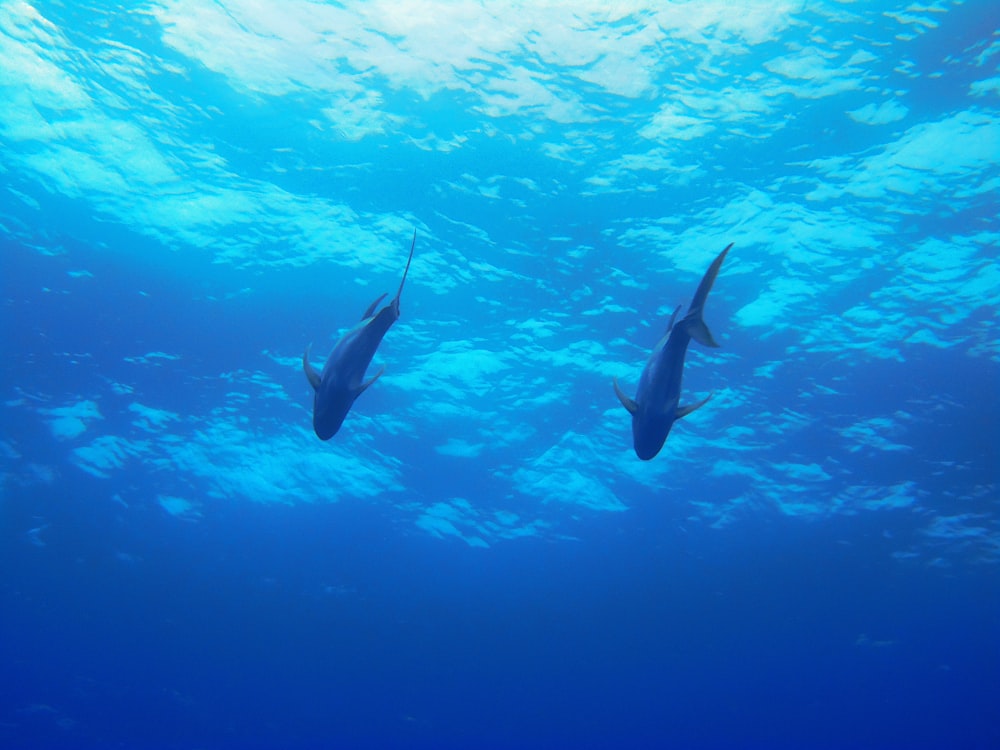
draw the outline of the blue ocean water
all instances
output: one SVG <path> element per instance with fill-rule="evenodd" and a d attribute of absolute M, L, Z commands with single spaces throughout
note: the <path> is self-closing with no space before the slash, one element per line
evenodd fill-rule
<path fill-rule="evenodd" d="M 1000 11 L 993 2 L 605 2 L 162 0 L 108 4 L 0 0 L 0 356 L 0 746 L 12 748 L 990 748 L 1000 746 L 1000 405 L 1000 223 Z M 704 312 L 720 348 L 689 347 L 681 403 L 714 398 L 679 423 L 653 461 L 638 461 L 613 378 L 631 394 L 676 305 L 688 304 L 709 262 L 733 242 Z M 417 246 L 396 322 L 369 370 L 385 369 L 329 443 L 312 434 L 312 393 L 300 360 L 309 343 L 317 366 L 377 295 L 397 289 L 414 228 Z"/>

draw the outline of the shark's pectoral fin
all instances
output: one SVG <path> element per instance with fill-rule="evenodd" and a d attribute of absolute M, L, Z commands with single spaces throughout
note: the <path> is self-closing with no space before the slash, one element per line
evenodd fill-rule
<path fill-rule="evenodd" d="M 364 391 L 378 380 L 385 371 L 385 365 L 379 370 L 380 371 L 367 381 L 359 386 L 359 387 L 355 393 L 355 398 L 361 395 Z"/>
<path fill-rule="evenodd" d="M 717 348 L 719 346 L 708 327 L 700 317 L 696 319 L 688 319 L 686 322 L 689 335 L 695 340 L 705 346 Z"/>
<path fill-rule="evenodd" d="M 311 347 L 308 345 L 303 355 L 303 369 L 308 380 L 314 390 L 318 390 L 320 385 L 321 379 L 320 373 L 313 367 L 309 361 L 309 352 Z"/>
<path fill-rule="evenodd" d="M 695 411 L 706 404 L 711 399 L 715 392 L 709 394 L 706 398 L 701 401 L 694 404 L 678 407 L 676 413 L 676 419 L 680 419 Z"/>
<path fill-rule="evenodd" d="M 367 309 L 361 319 L 362 321 L 372 317 L 378 304 L 384 299 L 387 293 L 384 293 L 374 301 Z"/>
<path fill-rule="evenodd" d="M 621 389 L 616 378 L 614 378 L 613 383 L 615 392 L 619 400 L 629 413 L 634 415 L 638 411 L 638 406 L 636 402 L 625 394 Z"/>

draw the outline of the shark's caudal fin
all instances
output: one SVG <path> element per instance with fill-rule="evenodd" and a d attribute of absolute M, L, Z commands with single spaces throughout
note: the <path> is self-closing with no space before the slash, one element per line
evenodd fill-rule
<path fill-rule="evenodd" d="M 314 390 L 318 390 L 320 385 L 321 379 L 320 373 L 312 366 L 309 360 L 310 345 L 305 350 L 303 356 L 303 368 L 307 378 Z"/>
<path fill-rule="evenodd" d="M 719 347 L 703 319 L 703 311 L 705 302 L 728 252 L 734 243 L 730 243 L 716 258 L 706 272 L 701 281 L 687 313 L 683 321 L 691 338 L 708 347 Z"/>
<path fill-rule="evenodd" d="M 699 317 L 700 318 L 687 320 L 686 324 L 689 335 L 704 346 L 716 348 L 720 345 L 714 339 L 711 332 L 708 328 L 703 319 Z"/>
<path fill-rule="evenodd" d="M 414 232 L 408 259 L 400 285 L 396 295 L 393 301 L 394 304 L 398 307 L 399 300 L 403 289 L 413 255 L 415 246 L 416 234 L 416 229 Z"/>

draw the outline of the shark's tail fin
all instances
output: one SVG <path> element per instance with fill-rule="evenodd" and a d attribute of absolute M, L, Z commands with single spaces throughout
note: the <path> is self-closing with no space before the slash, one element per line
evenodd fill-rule
<path fill-rule="evenodd" d="M 408 259 L 400 285 L 396 295 L 392 302 L 398 311 L 400 297 L 403 289 L 413 255 L 415 246 L 416 234 L 416 229 L 414 232 Z"/>
<path fill-rule="evenodd" d="M 728 252 L 732 246 L 731 242 L 716 258 L 709 267 L 701 281 L 687 313 L 683 321 L 689 334 L 693 339 L 706 346 L 713 347 L 719 347 L 703 319 L 703 311 L 705 302 Z"/>
<path fill-rule="evenodd" d="M 715 348 L 719 347 L 712 334 L 702 318 L 692 319 L 689 317 L 684 320 L 689 335 L 695 340 L 705 346 Z"/>

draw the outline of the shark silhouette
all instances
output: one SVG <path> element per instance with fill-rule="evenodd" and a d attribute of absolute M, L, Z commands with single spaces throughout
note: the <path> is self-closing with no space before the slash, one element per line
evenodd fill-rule
<path fill-rule="evenodd" d="M 327 440 L 337 433 L 356 399 L 383 374 L 385 367 L 367 381 L 363 380 L 375 353 L 389 329 L 400 316 L 400 298 L 413 255 L 416 236 L 415 230 L 409 256 L 397 294 L 388 304 L 376 313 L 376 308 L 387 294 L 380 295 L 368 308 L 357 325 L 342 336 L 329 356 L 320 374 L 309 362 L 309 346 L 303 354 L 303 367 L 305 374 L 314 390 L 313 425 L 316 435 L 322 440 Z"/>
<path fill-rule="evenodd" d="M 633 445 L 636 455 L 642 460 L 650 460 L 659 453 L 674 423 L 707 403 L 712 394 L 699 402 L 683 406 L 679 404 L 683 366 L 687 350 L 691 338 L 708 347 L 718 346 L 703 319 L 704 304 L 727 254 L 731 247 L 732 242 L 715 258 L 702 279 L 685 317 L 675 324 L 680 307 L 675 309 L 666 333 L 651 353 L 640 378 L 635 400 L 624 394 L 615 377 L 614 388 L 617 397 L 632 416 Z"/>

